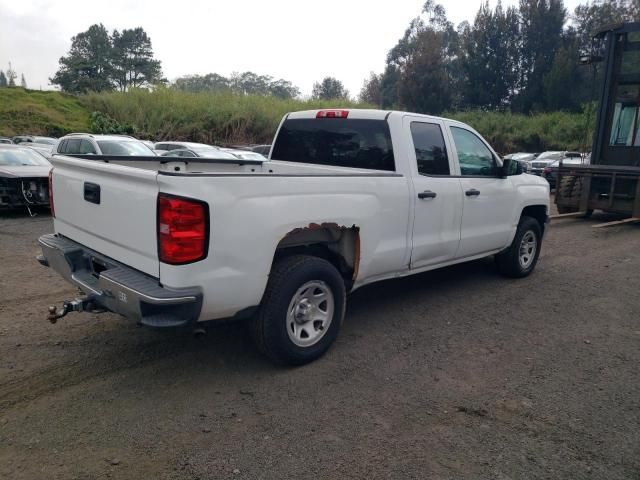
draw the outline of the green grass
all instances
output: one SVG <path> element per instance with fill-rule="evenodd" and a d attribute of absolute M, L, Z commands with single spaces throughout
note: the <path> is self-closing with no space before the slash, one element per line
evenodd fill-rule
<path fill-rule="evenodd" d="M 163 88 L 152 92 L 137 90 L 126 93 L 111 93 L 89 94 L 80 98 L 89 110 L 102 112 L 124 125 L 130 125 L 138 137 L 159 140 L 188 140 L 216 144 L 257 143 L 271 142 L 277 126 L 285 113 L 298 110 L 344 106 L 354 107 L 358 105 L 352 102 L 285 100 L 272 97 L 235 95 L 230 93 L 193 93 Z"/>
<path fill-rule="evenodd" d="M 55 91 L 48 91 L 26 90 L 20 87 L 13 88 L 0 88 L 0 135 L 9 136 L 25 134 L 60 136 L 73 131 L 87 131 L 89 123 L 89 113 L 85 106 L 81 104 L 77 97 L 62 94 Z"/>
<path fill-rule="evenodd" d="M 504 154 L 517 151 L 540 152 L 547 150 L 574 150 L 588 152 L 591 148 L 592 133 L 595 127 L 596 118 L 594 107 L 589 105 L 580 113 L 553 112 L 531 115 L 491 112 L 474 111 L 453 113 L 445 115 L 470 125 L 483 135 L 496 151 Z"/>
<path fill-rule="evenodd" d="M 271 97 L 233 95 L 229 93 L 193 93 L 163 88 L 154 91 L 136 90 L 125 93 L 94 93 L 75 97 L 51 91 L 37 91 L 18 88 L 0 88 L 0 135 L 13 135 L 22 133 L 45 134 L 57 136 L 73 131 L 87 131 L 91 128 L 90 113 L 96 111 L 106 115 L 141 138 L 156 140 L 187 140 L 215 144 L 270 143 L 283 114 L 292 111 L 319 108 L 344 107 L 369 107 L 358 103 L 339 101 L 317 101 L 283 100 Z M 590 105 L 581 113 L 554 112 L 531 115 L 476 111 L 450 113 L 443 115 L 464 122 L 474 127 L 501 153 L 518 151 L 571 150 L 589 151 L 591 144 L 591 135 L 595 122 L 595 108 Z"/>

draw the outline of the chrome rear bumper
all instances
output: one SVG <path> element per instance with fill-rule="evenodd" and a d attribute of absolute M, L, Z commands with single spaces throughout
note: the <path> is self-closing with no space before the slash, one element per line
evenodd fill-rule
<path fill-rule="evenodd" d="M 172 289 L 162 286 L 159 280 L 115 261 L 60 235 L 48 234 L 39 238 L 43 255 L 37 258 L 41 264 L 51 268 L 92 298 L 93 302 L 105 309 L 137 321 L 145 325 L 156 327 L 172 327 L 183 326 L 197 321 L 202 305 L 202 294 L 200 288 Z"/>

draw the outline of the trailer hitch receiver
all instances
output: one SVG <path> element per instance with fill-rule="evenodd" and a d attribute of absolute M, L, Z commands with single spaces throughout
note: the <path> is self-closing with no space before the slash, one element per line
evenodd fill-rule
<path fill-rule="evenodd" d="M 103 313 L 105 310 L 98 307 L 95 302 L 92 295 L 82 298 L 78 298 L 70 301 L 64 300 L 61 310 L 55 305 L 48 306 L 48 312 L 47 319 L 54 325 L 59 319 L 64 317 L 71 312 L 82 312 L 87 311 L 95 313 Z"/>

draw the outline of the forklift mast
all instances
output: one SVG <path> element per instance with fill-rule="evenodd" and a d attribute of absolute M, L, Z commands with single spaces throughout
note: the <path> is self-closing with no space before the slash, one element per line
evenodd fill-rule
<path fill-rule="evenodd" d="M 624 166 L 640 166 L 640 23 L 624 23 L 601 28 L 594 38 L 594 44 L 604 46 L 604 75 L 592 150 L 591 163 L 595 165 Z"/>

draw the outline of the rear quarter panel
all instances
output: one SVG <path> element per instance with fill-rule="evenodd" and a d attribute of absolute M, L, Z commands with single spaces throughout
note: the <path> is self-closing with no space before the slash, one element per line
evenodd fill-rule
<path fill-rule="evenodd" d="M 206 201 L 209 205 L 211 231 L 208 257 L 202 261 L 184 266 L 160 265 L 160 279 L 163 284 L 171 287 L 200 286 L 204 289 L 204 303 L 200 321 L 232 316 L 242 309 L 259 304 L 266 286 L 277 245 L 293 229 L 306 227 L 311 223 L 334 223 L 348 227 L 357 226 L 360 230 L 360 259 L 357 283 L 374 276 L 401 270 L 408 260 L 409 188 L 407 178 L 403 176 L 325 176 L 223 175 L 208 176 L 180 176 L 158 175 L 159 191 Z"/>

